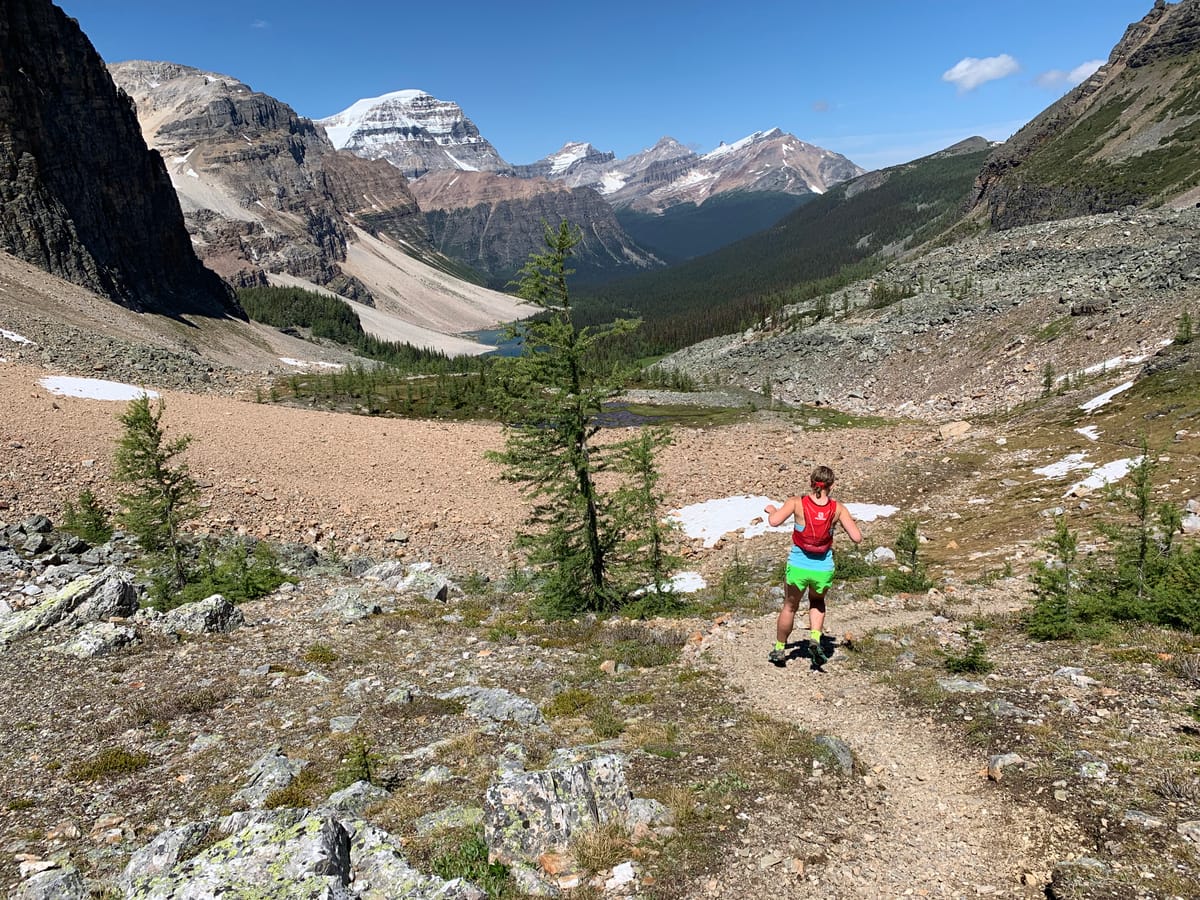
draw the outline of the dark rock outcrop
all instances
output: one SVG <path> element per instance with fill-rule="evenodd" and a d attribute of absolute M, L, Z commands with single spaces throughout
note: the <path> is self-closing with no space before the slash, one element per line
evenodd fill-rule
<path fill-rule="evenodd" d="M 1159 0 L 1143 19 L 1131 25 L 1098 71 L 1040 114 L 992 154 L 977 179 L 971 212 L 998 229 L 1169 201 L 1195 187 L 1200 174 L 1197 137 L 1200 132 L 1200 104 L 1196 100 L 1200 79 L 1194 60 L 1200 59 L 1200 0 L 1186 0 L 1169 6 Z"/>
<path fill-rule="evenodd" d="M 572 265 L 581 281 L 619 273 L 630 274 L 661 266 L 661 261 L 635 243 L 619 224 L 611 207 L 593 189 L 572 188 L 543 179 L 520 179 L 483 173 L 436 172 L 412 184 L 424 212 L 431 240 L 439 251 L 487 274 L 490 286 L 502 289 L 533 252 L 545 251 L 544 224 L 565 220 L 582 226 L 582 240 L 573 252 Z"/>
<path fill-rule="evenodd" d="M 6 0 L 0 12 L 0 249 L 135 310 L 169 314 L 242 315 L 231 291 L 198 260 L 183 222 L 180 205 L 159 154 L 146 148 L 131 100 L 113 84 L 104 64 L 77 24 L 48 0 Z"/>

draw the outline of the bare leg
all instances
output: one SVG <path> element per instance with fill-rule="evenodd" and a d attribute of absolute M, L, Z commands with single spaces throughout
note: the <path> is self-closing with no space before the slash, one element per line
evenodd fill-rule
<path fill-rule="evenodd" d="M 808 590 L 810 609 L 809 613 L 810 629 L 817 631 L 823 631 L 823 626 L 826 610 L 824 593 L 817 594 L 810 586 Z"/>
<path fill-rule="evenodd" d="M 777 619 L 776 634 L 776 642 L 786 643 L 793 629 L 794 619 L 798 609 L 802 594 L 800 589 L 789 583 L 785 585 L 785 596 L 783 605 Z"/>

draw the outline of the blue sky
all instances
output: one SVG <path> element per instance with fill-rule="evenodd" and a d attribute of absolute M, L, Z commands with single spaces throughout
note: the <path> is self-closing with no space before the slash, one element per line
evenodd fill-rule
<path fill-rule="evenodd" d="M 1128 25 L 1148 13 L 1153 0 L 888 0 L 695 3 L 675 0 L 610 0 L 604 3 L 378 2 L 287 0 L 211 0 L 195 4 L 144 0 L 67 0 L 58 4 L 77 20 L 105 60 L 164 59 L 235 77 L 314 118 L 335 114 L 360 98 L 415 88 L 458 103 L 508 162 L 530 163 L 577 139 L 626 157 L 668 135 L 701 152 L 773 126 L 838 152 L 869 169 L 906 161 L 974 134 L 1001 141 L 1069 89 L 1071 82 L 1105 59 Z"/>

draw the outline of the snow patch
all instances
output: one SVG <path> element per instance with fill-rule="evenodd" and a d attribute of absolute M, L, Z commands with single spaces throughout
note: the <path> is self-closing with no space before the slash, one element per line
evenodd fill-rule
<path fill-rule="evenodd" d="M 1152 350 L 1138 354 L 1121 354 L 1085 368 L 1080 372 L 1085 375 L 1091 375 L 1142 363 L 1160 349 L 1174 342 L 1170 339 L 1158 341 Z M 1055 379 L 1056 383 L 1064 380 L 1071 375 L 1065 374 Z"/>
<path fill-rule="evenodd" d="M 1089 470 L 1095 468 L 1094 463 L 1086 460 L 1086 451 L 1069 455 L 1063 459 L 1049 465 L 1033 469 L 1034 474 L 1042 475 L 1047 478 L 1054 478 L 1061 477 L 1072 471 L 1081 470 Z"/>
<path fill-rule="evenodd" d="M 1107 404 L 1111 399 L 1120 393 L 1127 390 L 1133 386 L 1134 382 L 1129 381 L 1114 388 L 1080 405 L 1079 409 L 1086 412 L 1090 412 L 1100 408 Z"/>
<path fill-rule="evenodd" d="M 292 366 L 300 368 L 306 368 L 315 367 L 319 368 L 340 369 L 345 368 L 344 364 L 334 363 L 319 361 L 307 361 L 291 358 L 279 357 L 280 361 Z"/>
<path fill-rule="evenodd" d="M 674 593 L 694 593 L 707 587 L 707 582 L 700 573 L 692 571 L 676 573 L 669 581 L 667 585 L 667 590 Z M 643 595 L 654 590 L 654 585 L 648 585 L 638 591 L 634 591 L 635 595 Z"/>
<path fill-rule="evenodd" d="M 34 342 L 23 336 L 14 332 L 0 329 L 0 337 L 15 343 L 22 344 L 32 345 Z"/>
<path fill-rule="evenodd" d="M 1080 428 L 1074 429 L 1074 431 L 1089 440 L 1094 442 L 1099 440 L 1100 433 L 1098 427 L 1094 425 L 1089 425 Z"/>
<path fill-rule="evenodd" d="M 627 182 L 624 174 L 616 172 L 611 173 L 606 173 L 602 178 L 599 189 L 600 194 L 607 194 L 614 193 L 624 188 Z"/>
<path fill-rule="evenodd" d="M 898 512 L 898 507 L 887 505 L 865 503 L 850 502 L 843 504 L 857 522 L 872 522 L 880 518 L 887 518 Z"/>
<path fill-rule="evenodd" d="M 186 171 L 186 175 L 192 178 L 199 179 L 198 173 L 192 168 L 188 168 Z"/>
<path fill-rule="evenodd" d="M 112 401 L 129 401 L 144 396 L 155 399 L 160 396 L 157 392 L 140 387 L 123 383 L 97 379 L 61 376 L 48 376 L 38 380 L 40 384 L 54 395 Z"/>
<path fill-rule="evenodd" d="M 1062 496 L 1067 497 L 1082 491 L 1093 491 L 1115 482 L 1127 475 L 1130 470 L 1140 464 L 1143 458 L 1140 456 L 1132 458 L 1117 459 L 1093 470 L 1091 475 L 1071 486 Z"/>
<path fill-rule="evenodd" d="M 479 171 L 478 167 L 462 161 L 457 158 L 452 154 L 447 151 L 443 151 L 448 159 L 460 170 L 474 172 Z"/>
<path fill-rule="evenodd" d="M 726 534 L 739 532 L 747 539 L 769 532 L 790 532 L 793 527 L 791 521 L 776 527 L 770 526 L 764 509 L 767 504 L 780 505 L 780 501 L 764 496 L 737 495 L 731 497 L 719 498 L 687 506 L 671 512 L 667 519 L 679 523 L 688 537 L 703 539 L 705 547 L 712 547 Z M 857 521 L 868 522 L 894 514 L 899 509 L 893 506 L 863 503 L 845 503 L 847 508 Z"/>
<path fill-rule="evenodd" d="M 551 164 L 551 173 L 556 175 L 564 172 L 576 162 L 586 157 L 590 148 L 588 143 L 566 144 L 560 153 L 548 157 Z"/>

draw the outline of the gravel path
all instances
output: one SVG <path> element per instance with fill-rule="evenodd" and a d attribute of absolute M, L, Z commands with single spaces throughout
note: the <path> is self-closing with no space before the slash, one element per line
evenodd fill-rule
<path fill-rule="evenodd" d="M 987 757 L 966 752 L 947 730 L 900 704 L 892 690 L 851 667 L 841 649 L 820 673 L 812 671 L 806 658 L 792 659 L 784 670 L 767 664 L 765 657 L 774 635 L 774 615 L 756 620 L 730 640 L 713 643 L 717 663 L 756 709 L 810 731 L 835 735 L 848 743 L 865 772 L 866 786 L 878 789 L 878 802 L 869 812 L 845 811 L 852 820 L 847 838 L 836 845 L 820 886 L 843 897 L 1039 897 L 1052 864 L 1063 856 L 1053 848 L 1072 843 L 1069 820 L 1055 820 L 1039 805 L 1018 803 L 985 778 Z M 881 610 L 867 599 L 839 608 L 831 602 L 830 619 L 841 634 L 860 634 L 920 623 L 932 614 L 928 611 Z M 810 896 L 811 884 L 797 886 L 795 896 Z M 794 641 L 807 634 L 797 627 Z"/>

